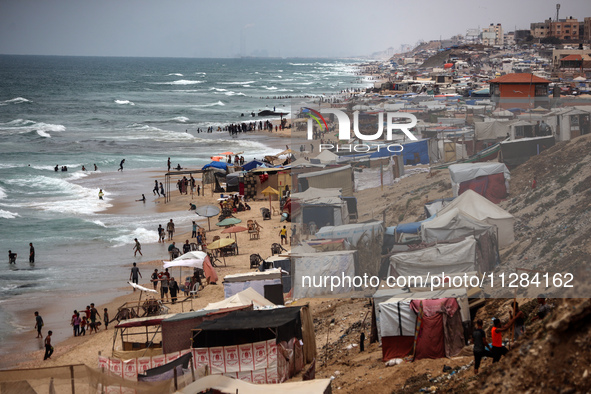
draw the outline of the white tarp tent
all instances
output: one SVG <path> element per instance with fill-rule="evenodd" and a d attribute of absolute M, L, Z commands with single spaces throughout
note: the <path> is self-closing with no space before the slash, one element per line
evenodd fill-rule
<path fill-rule="evenodd" d="M 223 281 L 225 298 L 228 298 L 248 288 L 252 288 L 253 289 L 262 296 L 264 296 L 264 285 L 270 285 L 281 284 L 281 269 L 270 269 L 263 272 L 258 271 L 229 275 L 225 276 Z"/>
<path fill-rule="evenodd" d="M 388 272 L 388 276 L 394 276 L 394 272 L 401 276 L 407 277 L 412 276 L 436 275 L 445 272 L 446 274 L 463 273 L 474 271 L 478 271 L 476 259 L 476 239 L 471 235 L 462 241 L 451 244 L 442 244 L 410 252 L 398 253 L 391 256 Z"/>
<path fill-rule="evenodd" d="M 353 247 L 356 247 L 359 241 L 363 238 L 383 237 L 383 228 L 381 220 L 376 222 L 353 224 L 338 226 L 326 226 L 321 228 L 316 234 L 316 238 L 335 239 L 345 238 Z"/>
<path fill-rule="evenodd" d="M 355 190 L 359 191 L 372 188 L 377 188 L 383 186 L 390 186 L 396 184 L 396 175 L 394 169 L 393 163 L 391 160 L 389 164 L 382 167 L 372 168 L 364 168 L 361 172 L 357 171 L 354 172 L 354 178 Z"/>
<path fill-rule="evenodd" d="M 275 307 L 275 304 L 265 298 L 252 288 L 249 288 L 237 293 L 230 297 L 218 302 L 208 304 L 207 306 L 202 309 L 207 310 L 215 310 L 238 307 L 242 306 L 253 305 L 254 309 L 258 309 L 268 307 Z"/>
<path fill-rule="evenodd" d="M 504 248 L 514 241 L 514 226 L 515 218 L 508 212 L 472 190 L 467 190 L 441 210 L 438 215 L 443 214 L 455 208 L 477 219 L 492 225 L 496 225 L 498 230 L 498 240 L 500 248 Z"/>
<path fill-rule="evenodd" d="M 318 160 L 321 164 L 335 164 L 338 160 L 339 156 L 328 150 L 323 150 L 323 151 L 313 158 L 314 159 Z"/>
<path fill-rule="evenodd" d="M 495 140 L 501 138 L 507 138 L 510 133 L 510 125 L 513 123 L 510 121 L 491 121 L 489 122 L 475 122 L 475 136 L 476 140 Z"/>
<path fill-rule="evenodd" d="M 429 243 L 432 242 L 440 242 L 453 239 L 464 238 L 471 235 L 475 236 L 491 230 L 497 235 L 497 230 L 495 225 L 491 225 L 483 221 L 472 217 L 468 214 L 456 208 L 454 208 L 446 212 L 438 214 L 434 220 L 422 222 L 421 227 L 421 235 L 423 242 Z"/>
<path fill-rule="evenodd" d="M 450 173 L 453 195 L 457 197 L 458 195 L 461 183 L 467 181 L 483 176 L 493 175 L 494 174 L 503 173 L 504 175 L 506 191 L 509 193 L 509 188 L 510 172 L 504 163 L 485 162 L 487 163 L 469 163 L 453 164 L 448 167 Z"/>
<path fill-rule="evenodd" d="M 328 188 L 324 189 L 311 187 L 306 190 L 302 192 L 296 193 L 291 193 L 291 200 L 301 200 L 302 202 L 311 201 L 320 198 L 329 198 L 333 197 L 336 198 L 340 198 L 341 194 L 341 189 L 337 188 Z"/>
<path fill-rule="evenodd" d="M 353 277 L 355 274 L 355 255 L 356 251 L 335 251 L 331 252 L 296 254 L 291 254 L 292 264 L 292 276 L 294 279 L 294 298 L 303 298 L 319 296 L 327 296 L 352 292 L 354 288 L 347 283 L 341 283 L 340 287 L 334 288 L 331 292 L 330 281 L 325 288 L 323 280 L 324 276 L 333 276 L 341 278 L 342 276 Z"/>

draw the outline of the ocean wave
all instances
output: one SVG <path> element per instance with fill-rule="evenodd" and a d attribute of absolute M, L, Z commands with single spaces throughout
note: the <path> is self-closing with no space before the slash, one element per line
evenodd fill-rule
<path fill-rule="evenodd" d="M 62 132 L 66 130 L 66 126 L 59 124 L 52 124 L 40 122 L 36 122 L 32 120 L 20 119 L 16 119 L 9 122 L 0 124 L 0 128 L 1 130 L 20 134 L 35 131 L 38 135 L 47 138 L 52 136 L 48 132 Z"/>
<path fill-rule="evenodd" d="M 227 89 L 212 87 L 208 89 L 210 90 L 220 92 L 226 92 L 227 90 Z"/>
<path fill-rule="evenodd" d="M 245 94 L 241 92 L 228 91 L 228 92 L 223 93 L 228 96 L 236 96 L 234 95 L 241 96 L 245 96 Z"/>
<path fill-rule="evenodd" d="M 0 199 L 5 199 L 7 196 L 6 192 L 4 188 L 0 187 Z"/>
<path fill-rule="evenodd" d="M 32 101 L 22 97 L 17 97 L 15 98 L 2 101 L 2 103 L 7 104 L 16 104 L 25 103 L 29 103 Z"/>
<path fill-rule="evenodd" d="M 184 76 L 183 74 L 179 73 L 170 73 L 166 75 L 169 76 L 180 76 L 180 77 Z"/>
<path fill-rule="evenodd" d="M 153 84 L 166 85 L 187 85 L 200 84 L 205 82 L 207 81 L 201 80 L 175 80 L 177 81 L 167 82 L 161 82 L 155 83 Z"/>
<path fill-rule="evenodd" d="M 111 137 L 114 140 L 139 140 L 150 139 L 163 142 L 175 142 L 191 140 L 195 140 L 197 138 L 190 133 L 165 130 L 156 127 L 138 123 L 135 123 L 126 127 L 133 132 Z"/>
<path fill-rule="evenodd" d="M 278 88 L 274 86 L 271 86 L 269 87 L 265 85 L 262 86 L 262 87 L 268 90 L 277 90 Z"/>
<path fill-rule="evenodd" d="M 42 137 L 47 138 L 51 138 L 51 135 L 48 133 L 42 130 L 37 130 L 37 134 Z"/>
<path fill-rule="evenodd" d="M 137 238 L 140 243 L 154 243 L 158 238 L 158 234 L 156 231 L 148 230 L 144 228 L 140 227 L 135 229 L 129 233 L 115 237 L 109 240 L 109 241 L 115 245 L 112 246 L 121 246 L 135 243 L 134 242 L 134 238 Z"/>
<path fill-rule="evenodd" d="M 128 100 L 114 100 L 115 103 L 121 105 L 130 105 L 134 106 L 136 104 Z"/>
<path fill-rule="evenodd" d="M 238 85 L 251 84 L 257 82 L 253 80 L 253 81 L 235 82 L 218 82 L 218 84 L 227 85 Z"/>
<path fill-rule="evenodd" d="M 206 107 L 221 106 L 225 106 L 225 105 L 222 101 L 218 101 L 214 103 L 195 105 L 195 107 Z"/>
<path fill-rule="evenodd" d="M 0 209 L 0 218 L 9 219 L 13 219 L 20 216 L 18 213 L 14 213 L 9 211 L 7 211 Z"/>
<path fill-rule="evenodd" d="M 182 123 L 186 123 L 188 120 L 189 122 L 189 118 L 183 116 L 179 116 L 171 119 L 171 121 L 176 122 Z"/>
<path fill-rule="evenodd" d="M 91 222 L 101 227 L 107 228 L 105 227 L 107 227 L 102 221 L 98 220 L 91 220 Z"/>

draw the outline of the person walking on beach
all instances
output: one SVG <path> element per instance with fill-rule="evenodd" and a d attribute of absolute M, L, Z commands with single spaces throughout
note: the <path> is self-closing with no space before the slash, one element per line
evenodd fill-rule
<path fill-rule="evenodd" d="M 98 171 L 98 168 L 96 164 L 94 164 L 94 171 Z"/>
<path fill-rule="evenodd" d="M 35 311 L 34 313 L 36 322 L 35 325 L 35 327 L 37 331 L 37 337 L 35 338 L 43 338 L 41 331 L 44 324 L 42 317 L 40 316 L 38 311 Z"/>
<path fill-rule="evenodd" d="M 16 264 L 17 253 L 12 253 L 12 252 L 10 249 L 8 252 L 9 262 L 9 264 Z"/>
<path fill-rule="evenodd" d="M 138 274 L 140 278 L 142 276 L 136 263 L 134 261 L 130 274 L 130 278 L 129 280 L 133 283 L 138 284 L 139 281 Z M 134 288 L 134 293 L 136 290 L 134 286 Z"/>
<path fill-rule="evenodd" d="M 30 247 L 29 263 L 34 264 L 35 260 L 35 251 L 34 247 L 32 243 L 29 243 Z"/>
<path fill-rule="evenodd" d="M 135 250 L 134 254 L 134 258 L 138 252 L 139 252 L 142 257 L 143 255 L 141 251 L 141 245 L 137 238 L 134 239 L 135 243 L 135 246 L 132 248 Z M 134 264 L 135 266 L 135 263 Z"/>
<path fill-rule="evenodd" d="M 160 193 L 162 197 L 166 197 L 165 194 L 162 182 L 160 182 Z"/>
<path fill-rule="evenodd" d="M 74 313 L 72 317 L 71 324 L 73 327 L 73 332 L 75 337 L 80 335 L 80 326 L 81 322 L 80 315 L 77 310 L 74 310 Z"/>
<path fill-rule="evenodd" d="M 191 238 L 197 238 L 197 227 L 198 227 L 195 221 L 192 221 L 192 233 Z"/>
<path fill-rule="evenodd" d="M 171 166 L 171 161 L 169 156 L 168 158 L 167 162 L 167 166 L 168 172 L 170 172 Z"/>
<path fill-rule="evenodd" d="M 169 223 L 167 225 L 168 239 L 171 240 L 173 239 L 174 232 L 175 230 L 175 226 L 173 222 L 173 219 L 170 219 Z"/>
<path fill-rule="evenodd" d="M 170 257 L 171 261 L 173 258 L 173 253 L 174 253 L 176 248 L 175 243 L 176 242 L 171 242 L 173 243 L 169 245 L 168 250 Z"/>
<path fill-rule="evenodd" d="M 284 240 L 286 245 L 287 243 L 287 230 L 285 224 L 281 230 L 280 230 L 281 244 L 282 245 L 284 244 Z"/>
<path fill-rule="evenodd" d="M 103 200 L 104 193 L 103 193 L 102 189 L 99 189 L 99 191 L 98 196 L 100 200 Z"/>
<path fill-rule="evenodd" d="M 157 290 L 157 287 L 159 279 L 158 269 L 155 269 L 151 276 L 151 282 L 153 283 L 154 289 L 155 290 Z"/>
<path fill-rule="evenodd" d="M 90 316 L 90 330 L 89 334 L 90 334 L 94 331 L 96 333 L 98 332 L 96 322 L 97 324 L 97 316 L 99 319 L 101 318 L 96 308 L 94 303 L 91 303 Z"/>
<path fill-rule="evenodd" d="M 123 171 L 123 164 L 125 163 L 125 159 L 123 159 L 120 163 L 120 169 L 119 167 L 118 171 Z"/>
<path fill-rule="evenodd" d="M 108 328 L 109 321 L 108 308 L 104 308 L 103 319 L 105 327 L 105 330 L 109 329 Z"/>
<path fill-rule="evenodd" d="M 155 185 L 153 190 L 153 194 L 156 195 L 160 196 L 159 189 L 158 181 L 156 179 L 155 181 Z"/>
<path fill-rule="evenodd" d="M 172 303 L 175 304 L 177 300 L 177 294 L 180 290 L 180 289 L 177 282 L 174 277 L 171 277 L 171 278 L 169 282 L 169 287 L 171 299 Z"/>
<path fill-rule="evenodd" d="M 191 251 L 191 247 L 189 243 L 189 239 L 188 241 L 187 239 L 185 244 L 183 244 L 183 254 L 189 253 Z"/>
<path fill-rule="evenodd" d="M 200 196 L 200 194 L 201 190 L 200 185 L 197 185 L 197 195 Z"/>
<path fill-rule="evenodd" d="M 164 300 L 165 296 L 168 301 L 168 291 L 170 275 L 168 271 L 168 268 L 166 268 L 165 271 L 160 273 L 159 275 L 159 279 L 161 282 L 161 299 Z"/>
<path fill-rule="evenodd" d="M 159 237 L 158 242 L 160 243 L 165 241 L 165 231 L 161 224 L 159 224 L 159 226 L 157 230 L 158 232 Z"/>
<path fill-rule="evenodd" d="M 44 360 L 50 359 L 51 355 L 53 354 L 54 350 L 53 346 L 51 345 L 51 341 L 52 331 L 48 331 L 48 333 L 45 339 L 45 351 Z"/>

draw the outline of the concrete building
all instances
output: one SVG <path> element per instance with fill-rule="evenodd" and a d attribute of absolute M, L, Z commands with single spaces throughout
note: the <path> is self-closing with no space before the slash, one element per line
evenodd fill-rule
<path fill-rule="evenodd" d="M 591 17 L 585 17 L 584 19 L 583 26 L 583 30 L 584 32 L 582 37 L 582 41 L 586 43 L 591 43 Z"/>
<path fill-rule="evenodd" d="M 573 68 L 568 66 L 568 64 L 563 64 L 563 59 L 568 58 L 567 61 L 579 60 L 583 61 L 591 57 L 591 49 L 553 49 L 552 54 L 552 60 L 553 68 L 556 69 L 562 66 L 567 68 Z M 587 65 L 582 65 L 584 68 Z M 576 57 L 569 57 L 574 55 Z"/>
<path fill-rule="evenodd" d="M 550 36 L 550 27 L 551 21 L 549 18 L 547 21 L 541 22 L 531 23 L 530 26 L 530 31 L 532 36 L 537 39 L 542 39 L 547 37 Z"/>
<path fill-rule="evenodd" d="M 557 22 L 550 22 L 550 31 L 549 35 L 561 39 L 559 40 L 575 41 L 579 41 L 579 24 L 578 20 L 572 17 L 565 19 L 561 19 Z"/>
<path fill-rule="evenodd" d="M 551 81 L 528 73 L 509 74 L 490 80 L 490 87 L 491 101 L 498 103 L 498 108 L 506 109 L 513 108 L 535 108 L 539 106 L 545 107 L 549 107 L 550 100 L 548 96 L 548 87 Z"/>
<path fill-rule="evenodd" d="M 515 32 L 510 32 L 504 35 L 504 45 L 511 46 L 515 45 L 516 42 L 515 37 Z"/>
<path fill-rule="evenodd" d="M 504 36 L 502 27 L 500 23 L 495 25 L 491 23 L 489 27 L 483 29 L 482 33 L 482 37 L 483 45 L 490 46 L 504 46 Z"/>

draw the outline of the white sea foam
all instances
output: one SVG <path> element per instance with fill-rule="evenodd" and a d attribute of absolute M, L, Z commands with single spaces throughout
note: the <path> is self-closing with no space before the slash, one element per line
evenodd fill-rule
<path fill-rule="evenodd" d="M 166 75 L 171 76 L 180 76 L 180 77 L 184 76 L 183 74 L 179 73 L 170 73 Z"/>
<path fill-rule="evenodd" d="M 97 219 L 98 220 L 91 220 L 91 222 L 99 226 L 106 228 L 107 226 L 101 221 Z"/>
<path fill-rule="evenodd" d="M 253 81 L 234 82 L 218 82 L 218 84 L 227 85 L 238 85 L 251 84 L 257 82 L 253 80 Z"/>
<path fill-rule="evenodd" d="M 140 227 L 135 229 L 129 233 L 110 239 L 110 242 L 114 244 L 113 246 L 121 246 L 134 243 L 134 238 L 137 238 L 140 243 L 151 243 L 155 242 L 158 238 L 158 233 L 155 231 L 145 229 L 145 228 Z"/>
<path fill-rule="evenodd" d="M 3 103 L 8 104 L 13 104 L 28 103 L 32 101 L 22 97 L 15 97 L 17 98 L 10 99 L 3 101 Z"/>
<path fill-rule="evenodd" d="M 211 90 L 219 92 L 226 92 L 227 90 L 227 89 L 212 87 L 208 89 Z"/>
<path fill-rule="evenodd" d="M 203 83 L 206 81 L 202 80 L 186 80 L 182 79 L 184 80 L 178 80 L 170 82 L 162 82 L 156 83 L 154 84 L 169 85 L 190 85 Z"/>
<path fill-rule="evenodd" d="M 37 134 L 42 137 L 49 138 L 51 138 L 51 135 L 48 133 L 42 130 L 37 130 Z"/>
<path fill-rule="evenodd" d="M 21 216 L 17 213 L 15 213 L 8 211 L 7 211 L 0 209 L 0 218 L 8 219 L 12 219 Z"/>
<path fill-rule="evenodd" d="M 121 105 L 129 105 L 133 106 L 136 104 L 128 100 L 115 100 L 115 103 Z"/>
<path fill-rule="evenodd" d="M 0 199 L 5 199 L 7 196 L 5 189 L 4 190 L 1 186 L 0 189 Z"/>
<path fill-rule="evenodd" d="M 188 117 L 180 116 L 170 119 L 172 120 L 171 121 L 182 123 L 185 123 L 190 120 L 189 119 Z"/>
<path fill-rule="evenodd" d="M 241 96 L 245 96 L 245 94 L 241 92 L 239 92 L 229 91 L 225 93 L 225 95 L 230 96 L 234 96 L 236 95 Z"/>
<path fill-rule="evenodd" d="M 222 101 L 218 101 L 214 103 L 195 105 L 195 107 L 206 107 L 221 106 L 225 106 L 225 105 Z"/>

